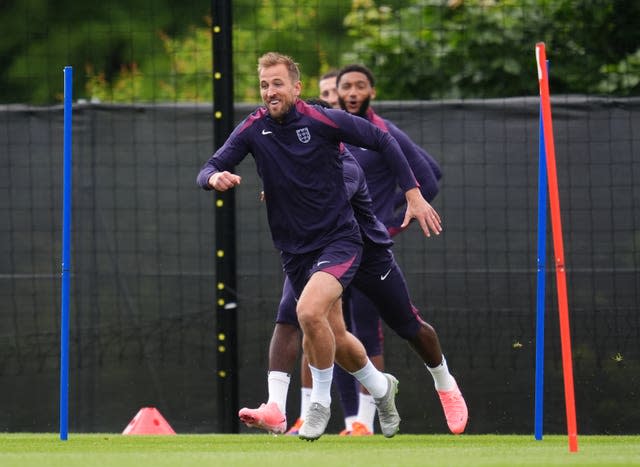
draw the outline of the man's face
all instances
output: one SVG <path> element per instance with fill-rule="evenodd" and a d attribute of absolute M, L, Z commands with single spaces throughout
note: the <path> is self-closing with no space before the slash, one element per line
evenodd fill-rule
<path fill-rule="evenodd" d="M 364 116 L 368 108 L 370 100 L 375 98 L 375 90 L 371 85 L 366 75 L 360 72 L 353 71 L 343 74 L 340 78 L 337 90 L 341 107 L 349 113 Z"/>
<path fill-rule="evenodd" d="M 294 104 L 301 91 L 301 85 L 300 81 L 293 83 L 285 64 L 278 64 L 273 66 L 262 69 L 259 74 L 260 87 L 261 97 L 269 112 L 272 118 L 279 120 L 287 113 Z"/>
<path fill-rule="evenodd" d="M 325 101 L 329 104 L 334 108 L 340 108 L 338 100 L 338 95 L 336 87 L 336 77 L 325 78 L 319 81 L 319 97 Z"/>

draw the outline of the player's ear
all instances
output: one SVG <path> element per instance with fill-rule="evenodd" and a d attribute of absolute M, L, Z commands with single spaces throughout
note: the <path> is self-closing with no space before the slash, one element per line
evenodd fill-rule
<path fill-rule="evenodd" d="M 375 87 L 372 87 L 371 96 L 371 100 L 374 100 L 376 96 L 376 92 Z"/>
<path fill-rule="evenodd" d="M 299 97 L 301 93 L 302 88 L 302 84 L 301 81 L 298 80 L 294 85 L 294 93 L 296 97 Z"/>

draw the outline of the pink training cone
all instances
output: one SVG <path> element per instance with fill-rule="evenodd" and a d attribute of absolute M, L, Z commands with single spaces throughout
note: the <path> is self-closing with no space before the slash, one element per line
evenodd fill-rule
<path fill-rule="evenodd" d="M 175 435 L 176 433 L 165 419 L 155 407 L 147 407 L 141 408 L 122 433 L 124 435 Z"/>

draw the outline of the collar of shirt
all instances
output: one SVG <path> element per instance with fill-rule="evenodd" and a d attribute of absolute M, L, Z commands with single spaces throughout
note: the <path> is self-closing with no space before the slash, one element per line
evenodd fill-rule
<path fill-rule="evenodd" d="M 275 123 L 283 126 L 293 122 L 298 119 L 300 115 L 297 108 L 302 101 L 298 98 L 295 103 L 291 107 L 288 112 L 284 115 L 282 121 L 278 121 L 272 118 L 267 110 L 267 118 Z"/>

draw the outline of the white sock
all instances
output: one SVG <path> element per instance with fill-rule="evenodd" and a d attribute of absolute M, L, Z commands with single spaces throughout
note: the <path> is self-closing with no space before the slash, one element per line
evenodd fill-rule
<path fill-rule="evenodd" d="M 370 432 L 374 433 L 374 420 L 376 412 L 376 407 L 374 399 L 371 395 L 360 392 L 359 395 L 359 403 L 358 408 L 357 421 L 364 424 Z"/>
<path fill-rule="evenodd" d="M 319 369 L 309 365 L 312 376 L 312 387 L 309 404 L 318 402 L 325 407 L 331 407 L 331 385 L 333 377 L 333 364 L 331 367 L 324 369 Z"/>
<path fill-rule="evenodd" d="M 361 383 L 374 398 L 380 398 L 384 396 L 388 389 L 389 383 L 384 374 L 375 368 L 371 361 L 367 358 L 367 364 L 362 368 L 351 374 Z"/>
<path fill-rule="evenodd" d="M 352 429 L 352 425 L 357 419 L 357 417 L 355 416 L 347 416 L 349 417 L 345 417 L 345 428 L 347 431 L 351 431 Z"/>
<path fill-rule="evenodd" d="M 268 388 L 269 398 L 267 403 L 275 402 L 283 415 L 286 415 L 286 406 L 288 389 L 290 382 L 290 375 L 286 373 L 278 371 L 270 371 L 268 374 Z"/>
<path fill-rule="evenodd" d="M 456 385 L 455 379 L 453 377 L 449 372 L 445 357 L 443 354 L 441 364 L 433 368 L 430 367 L 425 364 L 425 366 L 431 374 L 433 378 L 436 391 L 449 391 L 454 389 Z"/>
<path fill-rule="evenodd" d="M 304 419 L 307 411 L 310 404 L 310 400 L 312 389 L 305 387 L 301 387 L 301 395 L 300 414 L 299 418 Z"/>

